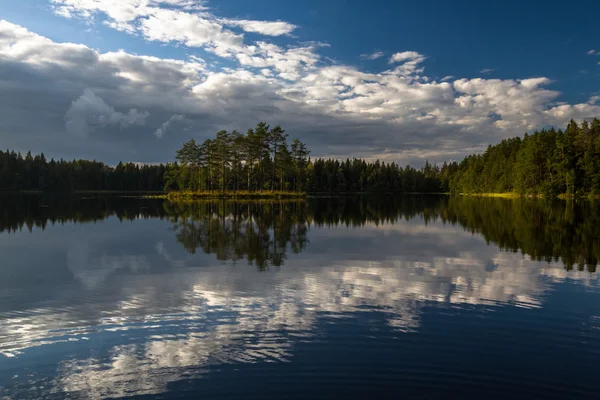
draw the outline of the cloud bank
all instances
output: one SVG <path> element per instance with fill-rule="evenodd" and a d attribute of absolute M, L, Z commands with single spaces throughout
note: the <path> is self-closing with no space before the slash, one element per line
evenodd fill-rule
<path fill-rule="evenodd" d="M 92 157 L 112 162 L 122 159 L 147 162 L 168 161 L 177 147 L 191 136 L 201 141 L 220 129 L 246 129 L 260 120 L 282 125 L 293 136 L 301 137 L 312 149 L 314 156 L 381 158 L 387 161 L 421 164 L 426 158 L 435 162 L 459 158 L 471 152 L 483 150 L 490 143 L 548 125 L 563 126 L 570 118 L 581 119 L 600 115 L 600 106 L 593 101 L 577 104 L 557 102 L 561 93 L 547 88 L 553 81 L 544 77 L 505 79 L 458 77 L 437 78 L 426 73 L 427 56 L 411 49 L 397 52 L 390 57 L 387 69 L 377 72 L 365 72 L 355 66 L 336 63 L 319 54 L 326 43 L 301 41 L 289 36 L 299 29 L 292 22 L 221 18 L 204 4 L 187 0 L 51 0 L 53 11 L 60 16 L 105 26 L 147 41 L 189 49 L 191 55 L 183 59 L 170 59 L 124 52 L 102 52 L 81 44 L 56 42 L 7 21 L 0 21 L 0 79 L 2 119 L 0 133 L 9 147 L 68 157 Z M 377 52 L 361 57 L 368 60 L 382 57 L 384 53 Z M 175 124 L 171 118 L 184 115 L 187 124 Z M 273 40 L 286 35 L 288 45 L 277 44 Z M 69 141 L 69 147 L 55 145 L 61 141 Z M 250 41 L 248 33 L 259 38 Z M 205 55 L 217 60 L 207 62 Z"/>
<path fill-rule="evenodd" d="M 84 135 L 85 137 L 97 127 L 119 126 L 124 129 L 131 125 L 144 125 L 145 121 L 148 116 L 148 112 L 139 112 L 135 109 L 131 109 L 125 114 L 116 111 L 101 98 L 89 89 L 85 89 L 84 93 L 76 100 L 72 103 L 65 115 L 65 126 L 67 131 L 74 136 Z"/>

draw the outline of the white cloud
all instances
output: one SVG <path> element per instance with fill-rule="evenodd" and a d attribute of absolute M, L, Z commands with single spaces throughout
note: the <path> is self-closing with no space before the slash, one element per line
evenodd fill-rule
<path fill-rule="evenodd" d="M 257 42 L 255 46 L 249 47 L 247 51 L 238 52 L 236 55 L 238 62 L 243 66 L 259 68 L 272 67 L 278 72 L 280 77 L 287 80 L 295 80 L 299 79 L 302 73 L 312 69 L 320 59 L 315 53 L 316 44 L 310 44 L 306 46 L 296 47 L 285 49 L 273 44 L 264 42 Z"/>
<path fill-rule="evenodd" d="M 146 18 L 139 19 L 139 30 L 146 39 L 153 41 L 158 41 L 166 43 L 175 42 L 183 44 L 189 47 L 201 47 L 205 46 L 212 51 L 221 56 L 226 56 L 233 52 L 241 50 L 243 42 L 243 36 L 223 28 L 219 23 L 211 19 L 205 18 L 201 15 L 193 14 L 178 10 L 164 9 L 153 9 L 151 14 Z"/>
<path fill-rule="evenodd" d="M 360 55 L 361 59 L 371 60 L 375 60 L 380 58 L 384 56 L 385 54 L 384 52 L 380 51 L 375 51 L 375 52 L 368 54 L 362 54 Z"/>
<path fill-rule="evenodd" d="M 588 55 L 600 55 L 600 51 L 597 51 L 593 49 L 585 53 Z"/>
<path fill-rule="evenodd" d="M 279 36 L 289 34 L 295 30 L 297 26 L 293 24 L 281 21 L 265 21 L 245 20 L 223 19 L 217 20 L 225 25 L 239 27 L 247 32 L 251 32 L 269 36 Z"/>
<path fill-rule="evenodd" d="M 136 32 L 136 27 L 131 24 L 127 22 L 111 21 L 103 21 L 103 25 L 104 24 L 108 27 L 113 29 L 131 34 L 135 34 Z"/>
<path fill-rule="evenodd" d="M 190 125 L 201 137 L 216 132 L 219 128 L 244 130 L 261 119 L 281 124 L 312 146 L 314 155 L 340 157 L 353 156 L 370 158 L 377 156 L 390 160 L 419 162 L 425 155 L 431 160 L 458 159 L 467 152 L 548 124 L 562 125 L 572 118 L 587 118 L 600 115 L 600 106 L 595 103 L 577 104 L 557 104 L 559 92 L 547 88 L 551 81 L 543 77 L 531 79 L 475 79 L 447 76 L 437 81 L 427 76 L 423 62 L 426 56 L 413 51 L 393 54 L 392 58 L 397 64 L 379 72 L 366 73 L 354 67 L 334 64 L 319 56 L 320 43 L 298 43 L 284 47 L 262 41 L 246 43 L 243 35 L 226 29 L 212 19 L 203 17 L 205 11 L 189 12 L 183 8 L 158 9 L 149 2 L 144 9 L 147 15 L 128 24 L 148 39 L 167 43 L 177 42 L 189 47 L 199 47 L 225 57 L 232 63 L 229 68 L 216 69 L 196 56 L 181 60 L 129 54 L 123 51 L 103 53 L 79 44 L 54 42 L 6 21 L 0 21 L 0 73 L 8 78 L 0 81 L 0 89 L 5 95 L 0 104 L 7 112 L 2 117 L 7 126 L 14 126 L 40 138 L 48 138 L 47 127 L 59 120 L 63 131 L 64 111 L 90 87 L 114 113 L 103 115 L 121 115 L 118 119 L 137 123 L 119 122 L 108 126 L 128 126 L 132 134 L 118 136 L 119 140 L 131 139 L 132 147 L 149 131 L 135 130 L 142 120 L 158 128 L 153 133 L 159 137 L 169 130 L 168 139 L 151 148 L 151 141 L 144 142 L 144 161 L 167 161 L 180 142 L 189 138 L 180 124 L 169 124 L 161 130 L 162 125 L 174 115 L 185 115 Z M 88 132 L 98 121 L 88 114 L 70 119 L 70 132 Z M 115 147 L 107 139 L 103 147 L 99 142 L 95 149 L 127 157 L 128 146 Z M 16 132 L 2 132 L 8 146 L 25 139 Z M 33 98 L 40 117 L 35 120 L 28 118 Z M 119 20 L 131 18 L 132 12 L 120 11 Z M 28 143 L 53 146 L 42 140 L 28 140 Z M 148 110 L 128 115 L 130 109 Z M 95 106 L 102 104 L 88 95 Z M 13 111 L 21 103 L 20 114 Z M 115 121 L 105 116 L 99 121 Z"/>
<path fill-rule="evenodd" d="M 151 0 L 150 2 L 153 4 L 162 4 L 180 7 L 185 10 L 190 10 L 195 11 L 206 10 L 209 8 L 204 5 L 208 0 Z"/>
<path fill-rule="evenodd" d="M 560 120 L 564 126 L 570 119 L 581 120 L 593 117 L 597 117 L 600 113 L 600 106 L 591 103 L 584 103 L 572 105 L 566 104 L 556 106 L 544 111 L 544 115 L 551 117 L 552 120 Z"/>
<path fill-rule="evenodd" d="M 155 136 L 159 139 L 163 137 L 169 127 L 172 123 L 177 121 L 181 121 L 185 119 L 185 116 L 180 114 L 174 114 L 159 127 L 154 133 Z"/>
<path fill-rule="evenodd" d="M 489 74 L 495 71 L 496 71 L 496 69 L 490 68 L 485 68 L 480 70 L 480 73 L 485 74 Z"/>
<path fill-rule="evenodd" d="M 144 125 L 149 112 L 140 112 L 135 109 L 131 109 L 126 113 L 117 112 L 101 98 L 95 94 L 92 90 L 86 89 L 80 97 L 72 102 L 71 106 L 64 116 L 65 124 L 67 132 L 74 136 L 86 136 L 98 127 L 103 128 L 110 126 L 119 126 L 122 128 L 126 128 L 131 125 Z"/>
<path fill-rule="evenodd" d="M 129 33 L 139 33 L 148 40 L 166 43 L 180 43 L 190 47 L 203 47 L 222 57 L 232 57 L 239 51 L 249 51 L 249 47 L 243 45 L 243 34 L 236 33 L 223 27 L 227 26 L 240 28 L 244 31 L 270 36 L 279 36 L 291 33 L 298 26 L 284 21 L 267 21 L 218 18 L 207 10 L 202 4 L 188 0 L 51 0 L 54 5 L 54 12 L 58 15 L 69 18 L 77 17 L 92 23 L 99 15 L 107 18 L 102 22 L 110 28 Z"/>
<path fill-rule="evenodd" d="M 400 63 L 400 65 L 396 67 L 393 73 L 404 76 L 410 78 L 419 77 L 420 74 L 424 72 L 424 68 L 420 65 L 425 61 L 426 57 L 418 52 L 412 51 L 405 51 L 407 52 L 395 53 L 389 60 L 390 64 L 396 63 Z"/>
<path fill-rule="evenodd" d="M 5 60 L 17 61 L 37 67 L 47 67 L 52 65 L 61 66 L 67 68 L 72 68 L 88 62 L 93 64 L 97 59 L 97 54 L 84 45 L 69 43 L 64 43 L 58 44 L 48 39 L 35 34 L 22 27 L 10 23 L 4 20 L 0 20 L 0 57 Z"/>
<path fill-rule="evenodd" d="M 120 23 L 130 22 L 141 16 L 148 15 L 149 9 L 149 0 L 50 0 L 56 13 L 61 16 L 82 18 L 88 20 L 93 19 L 94 13 L 101 12 L 106 14 L 110 19 Z"/>
<path fill-rule="evenodd" d="M 401 52 L 393 54 L 389 61 L 392 63 L 407 61 L 412 60 L 420 59 L 424 58 L 423 55 L 417 52 L 413 51 L 404 51 L 406 52 Z"/>

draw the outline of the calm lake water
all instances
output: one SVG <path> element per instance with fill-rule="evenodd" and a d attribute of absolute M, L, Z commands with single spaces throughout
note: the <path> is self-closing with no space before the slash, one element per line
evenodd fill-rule
<path fill-rule="evenodd" d="M 413 197 L 374 199 L 322 199 L 303 202 L 205 202 L 174 204 L 156 200 L 124 199 L 68 199 L 28 196 L 0 197 L 0 399 L 80 398 L 85 399 L 140 397 L 147 398 L 334 398 L 503 399 L 598 398 L 600 391 L 600 282 L 595 268 L 600 256 L 600 205 L 588 202 L 577 203 L 438 197 Z"/>

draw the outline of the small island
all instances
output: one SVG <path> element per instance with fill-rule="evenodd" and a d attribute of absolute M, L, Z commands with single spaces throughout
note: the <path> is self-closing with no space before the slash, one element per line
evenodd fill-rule
<path fill-rule="evenodd" d="M 279 126 L 272 127 L 261 121 L 254 129 L 248 129 L 245 135 L 235 130 L 230 132 L 223 130 L 219 131 L 213 139 L 207 139 L 199 145 L 193 138 L 185 143 L 176 153 L 176 163 L 170 164 L 164 177 L 164 188 L 169 199 L 218 198 L 258 199 L 263 198 L 292 198 L 305 196 L 307 188 L 307 181 L 310 153 L 305 144 L 298 139 L 292 141 L 291 146 L 287 144 L 288 134 Z"/>

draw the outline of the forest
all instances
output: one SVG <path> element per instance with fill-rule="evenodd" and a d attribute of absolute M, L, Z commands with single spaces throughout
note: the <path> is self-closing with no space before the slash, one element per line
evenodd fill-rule
<path fill-rule="evenodd" d="M 600 121 L 596 118 L 590 123 L 586 120 L 579 125 L 572 119 L 565 130 L 545 129 L 519 137 L 504 140 L 497 145 L 489 146 L 483 154 L 467 156 L 453 171 L 449 184 L 450 191 L 454 193 L 496 193 L 511 192 L 548 197 L 554 197 L 559 194 L 574 195 L 600 195 Z"/>
<path fill-rule="evenodd" d="M 459 162 L 448 162 L 438 165 L 426 161 L 421 168 L 403 167 L 393 162 L 370 161 L 354 158 L 345 160 L 316 158 L 311 160 L 310 151 L 302 141 L 294 139 L 288 144 L 288 134 L 279 126 L 271 127 L 262 121 L 245 133 L 220 131 L 212 138 L 198 144 L 193 138 L 176 151 L 174 162 L 157 165 L 142 165 L 134 163 L 120 163 L 113 167 L 97 161 L 75 160 L 47 160 L 43 154 L 33 156 L 29 151 L 25 156 L 13 151 L 0 152 L 0 191 L 124 191 L 208 193 L 275 192 L 325 194 L 356 193 L 512 193 L 551 197 L 561 194 L 572 195 L 600 195 L 600 121 L 596 118 L 591 122 L 585 121 L 579 124 L 572 120 L 565 129 L 545 129 L 490 145 L 483 154 L 470 155 Z"/>
<path fill-rule="evenodd" d="M 36 191 L 59 192 L 88 191 L 162 191 L 164 187 L 163 179 L 167 166 L 163 165 L 140 165 L 132 163 L 120 163 L 113 168 L 97 161 L 77 160 L 69 161 L 52 159 L 48 161 L 43 153 L 33 157 L 30 151 L 24 156 L 16 152 L 7 150 L 6 152 L 0 151 L 0 190 L 9 191 Z"/>
<path fill-rule="evenodd" d="M 165 177 L 165 187 L 167 191 L 267 191 L 323 193 L 359 193 L 382 192 L 388 193 L 415 192 L 444 192 L 448 190 L 444 175 L 450 171 L 447 165 L 439 167 L 426 162 L 422 169 L 417 169 L 407 166 L 403 168 L 395 163 L 369 162 L 354 158 L 343 161 L 332 159 L 309 159 L 310 152 L 304 143 L 295 138 L 288 146 L 288 136 L 280 126 L 271 127 L 262 121 L 253 129 L 249 129 L 245 135 L 235 131 L 231 132 L 223 131 L 218 132 L 215 137 L 198 144 L 193 139 L 187 142 L 176 153 L 176 163 L 169 165 Z"/>
<path fill-rule="evenodd" d="M 220 131 L 214 137 L 199 144 L 192 138 L 176 152 L 174 162 L 157 165 L 141 165 L 134 163 L 120 163 L 114 167 L 97 161 L 77 160 L 47 160 L 44 154 L 33 156 L 30 151 L 24 156 L 13 151 L 0 152 L 0 191 L 44 191 L 67 192 L 81 191 L 172 192 L 269 192 L 316 193 L 362 193 L 447 192 L 450 168 L 446 165 L 440 167 L 427 162 L 420 170 L 409 166 L 403 168 L 395 163 L 371 162 L 354 158 L 345 160 L 310 158 L 310 152 L 304 143 L 295 138 L 288 145 L 288 136 L 280 126 L 271 127 L 262 122 L 245 133 Z"/>

